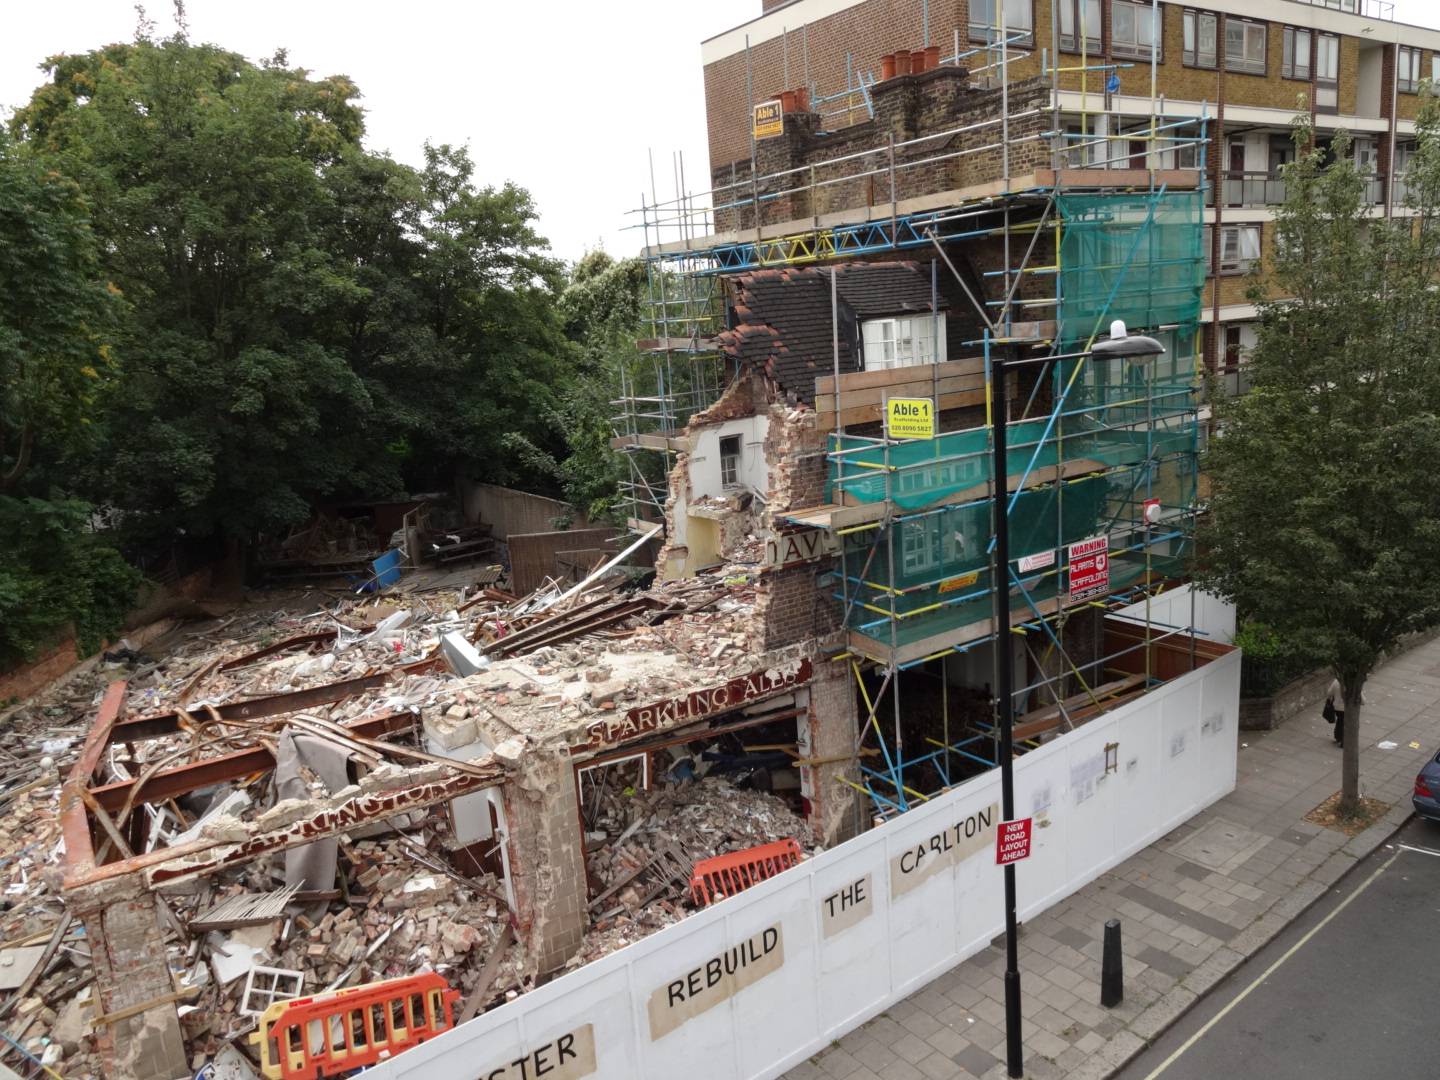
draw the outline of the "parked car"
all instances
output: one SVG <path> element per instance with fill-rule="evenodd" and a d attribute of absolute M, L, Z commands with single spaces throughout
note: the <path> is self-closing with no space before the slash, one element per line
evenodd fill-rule
<path fill-rule="evenodd" d="M 1421 770 L 1415 779 L 1412 800 L 1416 812 L 1419 816 L 1436 821 L 1440 821 L 1440 754 L 1436 754 Z"/>

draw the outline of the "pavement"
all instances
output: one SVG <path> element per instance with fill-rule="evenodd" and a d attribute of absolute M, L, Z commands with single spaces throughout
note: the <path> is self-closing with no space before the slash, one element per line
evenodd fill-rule
<path fill-rule="evenodd" d="M 1434 976 L 1440 968 L 1440 936 L 1433 933 L 1440 880 L 1440 824 L 1416 819 L 1364 860 L 1331 891 L 1263 949 L 1240 966 L 1201 1003 L 1122 1070 L 1119 1080 L 1211 1080 L 1216 1077 L 1310 1080 L 1317 1077 L 1384 1077 L 1388 1080 L 1433 1080 L 1437 1073 L 1434 1048 Z"/>
<path fill-rule="evenodd" d="M 1020 939 L 1026 1076 L 1035 1080 L 1101 1080 L 1117 1073 L 1248 958 L 1256 954 L 1401 827 L 1411 815 L 1410 795 L 1415 774 L 1440 744 L 1440 642 L 1437 637 L 1384 663 L 1367 684 L 1361 757 L 1361 794 L 1392 804 L 1383 818 L 1353 838 L 1304 820 L 1304 816 L 1339 789 L 1341 752 L 1316 706 L 1271 732 L 1240 732 L 1235 791 L 1146 849 L 1025 924 Z M 784 1075 L 790 1080 L 997 1080 L 1007 1076 L 1004 1063 L 1003 942 L 968 959 Z M 1125 1001 L 1111 1010 L 1099 1006 L 1102 926 L 1111 917 L 1123 922 Z M 1334 999 L 1340 1009 L 1366 1007 L 1341 987 Z"/>

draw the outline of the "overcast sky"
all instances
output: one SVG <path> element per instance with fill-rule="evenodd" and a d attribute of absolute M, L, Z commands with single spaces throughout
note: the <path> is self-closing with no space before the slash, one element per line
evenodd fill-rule
<path fill-rule="evenodd" d="M 531 191 L 540 210 L 540 226 L 556 254 L 571 260 L 598 246 L 622 256 L 642 246 L 639 231 L 622 231 L 650 183 L 646 151 L 654 150 L 656 183 L 662 199 L 674 197 L 673 151 L 683 151 L 689 189 L 708 189 L 700 41 L 760 14 L 761 0 L 567 0 L 542 4 L 513 0 L 187 0 L 191 40 L 210 41 L 257 59 L 286 47 L 292 64 L 322 75 L 345 73 L 358 83 L 367 115 L 367 144 L 416 165 L 424 139 L 470 145 L 481 183 L 515 181 Z M 31 3 L 11 9 L 0 45 L 0 106 L 22 105 L 42 77 L 36 66 L 49 54 L 80 52 L 133 37 L 136 20 L 132 0 L 61 0 L 50 4 Z M 1396 0 L 1397 20 L 1440 26 L 1436 0 Z M 152 0 L 146 5 L 162 36 L 174 30 L 168 0 Z"/>

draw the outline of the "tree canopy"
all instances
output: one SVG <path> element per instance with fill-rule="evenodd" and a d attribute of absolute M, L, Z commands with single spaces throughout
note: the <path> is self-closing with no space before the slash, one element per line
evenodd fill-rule
<path fill-rule="evenodd" d="M 417 168 L 365 148 L 359 89 L 343 74 L 321 78 L 291 64 L 283 51 L 258 63 L 220 46 L 189 41 L 181 14 L 177 33 L 159 40 L 144 20 L 136 40 L 46 61 L 46 80 L 16 112 L 0 145 L 0 497 L 0 530 L 28 528 L 28 562 L 0 567 L 0 619 L 26 608 L 0 635 L 0 662 L 26 653 L 63 622 L 83 623 L 92 638 L 115 629 L 119 615 L 73 582 L 86 565 L 123 612 L 135 585 L 122 562 L 104 563 L 109 542 L 137 554 L 180 542 L 241 546 L 300 524 L 322 503 L 446 489 L 464 477 L 580 499 L 584 507 L 605 514 L 616 474 L 606 418 L 612 350 L 634 334 L 644 269 L 597 254 L 569 275 L 537 230 L 537 209 L 525 189 L 479 184 L 468 149 L 427 143 Z"/>
<path fill-rule="evenodd" d="M 1346 718 L 1342 793 L 1350 807 L 1357 800 L 1362 687 L 1377 664 L 1406 634 L 1440 624 L 1440 485 L 1440 302 L 1433 289 L 1440 266 L 1440 110 L 1430 97 L 1418 123 L 1419 150 L 1406 179 L 1410 213 L 1389 220 L 1375 217 L 1344 135 L 1322 148 L 1304 117 L 1296 125 L 1297 160 L 1283 170 L 1287 198 L 1276 214 L 1276 241 L 1266 272 L 1250 288 L 1258 308 L 1257 343 L 1249 360 L 1250 393 L 1215 403 L 1218 427 L 1203 465 L 1213 486 L 1208 521 L 1202 530 L 1202 584 L 1235 601 L 1243 616 L 1265 626 L 1295 651 L 1331 668 L 1343 686 Z"/>

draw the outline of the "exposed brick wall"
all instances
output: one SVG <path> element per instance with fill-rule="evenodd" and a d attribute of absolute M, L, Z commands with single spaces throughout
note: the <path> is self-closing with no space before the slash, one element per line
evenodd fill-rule
<path fill-rule="evenodd" d="M 109 1014 L 169 995 L 175 989 L 166 958 L 165 935 L 159 921 L 157 898 L 147 891 L 137 873 L 66 893 L 66 907 L 80 916 L 89 943 L 100 1012 Z M 109 1076 L 145 1078 L 189 1075 L 190 1071 L 174 1003 L 166 1003 L 102 1029 L 101 1044 Z"/>
<path fill-rule="evenodd" d="M 1296 110 L 1300 94 L 1313 103 L 1314 81 L 1289 79 L 1283 75 L 1283 21 L 1267 22 L 1267 63 L 1264 75 L 1226 71 L 1223 59 L 1224 15 L 1220 19 L 1216 68 L 1187 67 L 1183 58 L 1183 4 L 1162 4 L 1162 53 L 1157 69 L 1157 92 L 1173 101 L 1205 101 Z M 808 36 L 809 76 L 820 94 L 833 93 L 845 87 L 847 50 L 853 57 L 853 67 L 878 76 L 881 55 L 900 47 L 917 48 L 920 40 L 920 4 L 894 0 L 872 0 L 811 24 Z M 738 161 L 740 176 L 746 176 L 751 147 L 744 51 L 706 65 L 704 69 L 711 164 L 716 178 L 729 174 L 729 163 Z M 788 46 L 790 82 L 795 88 L 804 84 L 804 53 L 801 35 L 791 32 L 786 43 L 777 38 L 751 48 L 755 101 L 765 100 L 784 88 L 783 59 Z M 953 32 L 958 26 L 967 49 L 968 0 L 930 4 L 931 38 L 947 56 L 953 52 Z M 1113 56 L 1110 47 L 1109 4 L 1104 4 L 1100 51 L 1087 54 L 1091 64 L 1113 59 L 1136 65 L 1120 72 L 1123 94 L 1149 94 L 1149 61 Z M 1011 82 L 1040 74 L 1039 49 L 1051 46 L 1050 5 L 1039 0 L 1032 7 L 1037 49 L 1010 61 Z M 1361 38 L 1341 35 L 1339 107 L 1341 114 L 1352 114 L 1356 108 Z M 1058 76 L 1059 87 L 1069 90 L 1089 89 L 1097 112 L 1103 108 L 1104 73 L 1069 71 Z M 827 117 L 823 126 L 835 132 L 868 122 L 868 113 L 857 98 L 858 108 L 849 114 Z M 1395 68 L 1394 46 L 1385 46 L 1381 115 L 1388 115 Z M 1413 118 L 1420 102 L 1417 95 L 1401 93 L 1395 109 L 1400 118 Z M 1079 68 L 1078 51 L 1061 50 L 1062 65 Z M 1429 77 L 1431 51 L 1423 50 L 1421 75 Z M 983 54 L 966 60 L 973 68 L 983 65 Z M 756 148 L 762 154 L 768 139 Z"/>
<path fill-rule="evenodd" d="M 752 45 L 749 60 L 754 102 L 764 101 L 784 90 L 805 86 L 805 70 L 820 94 L 833 94 L 845 88 L 847 53 L 852 57 L 852 69 L 878 72 L 880 56 L 899 48 L 918 49 L 922 44 L 922 0 L 870 0 L 810 23 L 803 33 L 798 25 L 786 35 Z M 750 156 L 750 97 L 747 93 L 747 57 L 743 50 L 704 67 L 711 167 Z M 949 55 L 955 27 L 963 25 L 968 9 L 965 0 L 930 0 L 929 9 L 931 40 Z M 827 120 L 830 128 L 846 126 L 846 116 Z M 856 120 L 868 115 L 858 94 Z M 843 107 L 839 101 L 825 105 L 827 110 Z M 784 85 L 787 62 L 791 86 Z"/>
<path fill-rule="evenodd" d="M 525 755 L 523 772 L 501 786 L 506 819 L 508 867 L 516 905 L 516 916 L 530 971 L 543 975 L 561 968 L 579 947 L 587 922 L 587 885 L 574 773 L 566 748 L 544 749 L 530 747 Z"/>
<path fill-rule="evenodd" d="M 753 197 L 760 197 L 760 220 L 770 225 L 862 206 L 879 206 L 927 194 L 991 182 L 1003 176 L 999 128 L 990 127 L 895 150 L 892 190 L 890 140 L 900 143 L 994 119 L 1000 115 L 1001 90 L 972 88 L 964 69 L 944 67 L 917 75 L 899 76 L 878 85 L 874 91 L 875 119 L 834 132 L 819 132 L 817 114 L 787 113 L 784 134 L 758 143 L 754 168 L 761 181 L 752 185 L 750 158 L 723 163 L 712 171 L 718 206 L 741 201 L 750 204 L 716 211 L 716 227 L 720 230 L 751 228 L 756 224 Z M 1012 123 L 1009 162 L 1012 175 L 1022 175 L 1049 164 L 1050 151 L 1044 140 L 1032 138 L 1049 129 L 1050 117 L 1041 112 Z M 1037 80 L 1011 86 L 1010 98 L 1012 114 L 1043 106 L 1049 91 Z M 811 171 L 777 176 L 784 171 L 809 167 Z M 847 161 L 827 168 L 825 163 L 842 158 Z"/>
<path fill-rule="evenodd" d="M 13 669 L 0 676 L 0 705 L 12 698 L 27 698 L 67 672 L 79 662 L 76 643 L 72 632 L 65 640 L 41 654 L 36 660 Z"/>
<path fill-rule="evenodd" d="M 809 818 L 821 843 L 830 848 L 865 830 L 869 820 L 858 794 L 845 780 L 858 783 L 860 779 L 855 749 L 859 714 L 854 683 L 847 663 L 814 659 L 808 714 L 802 721 L 809 726 L 809 754 L 821 764 L 805 767 L 812 771 L 812 794 Z"/>

